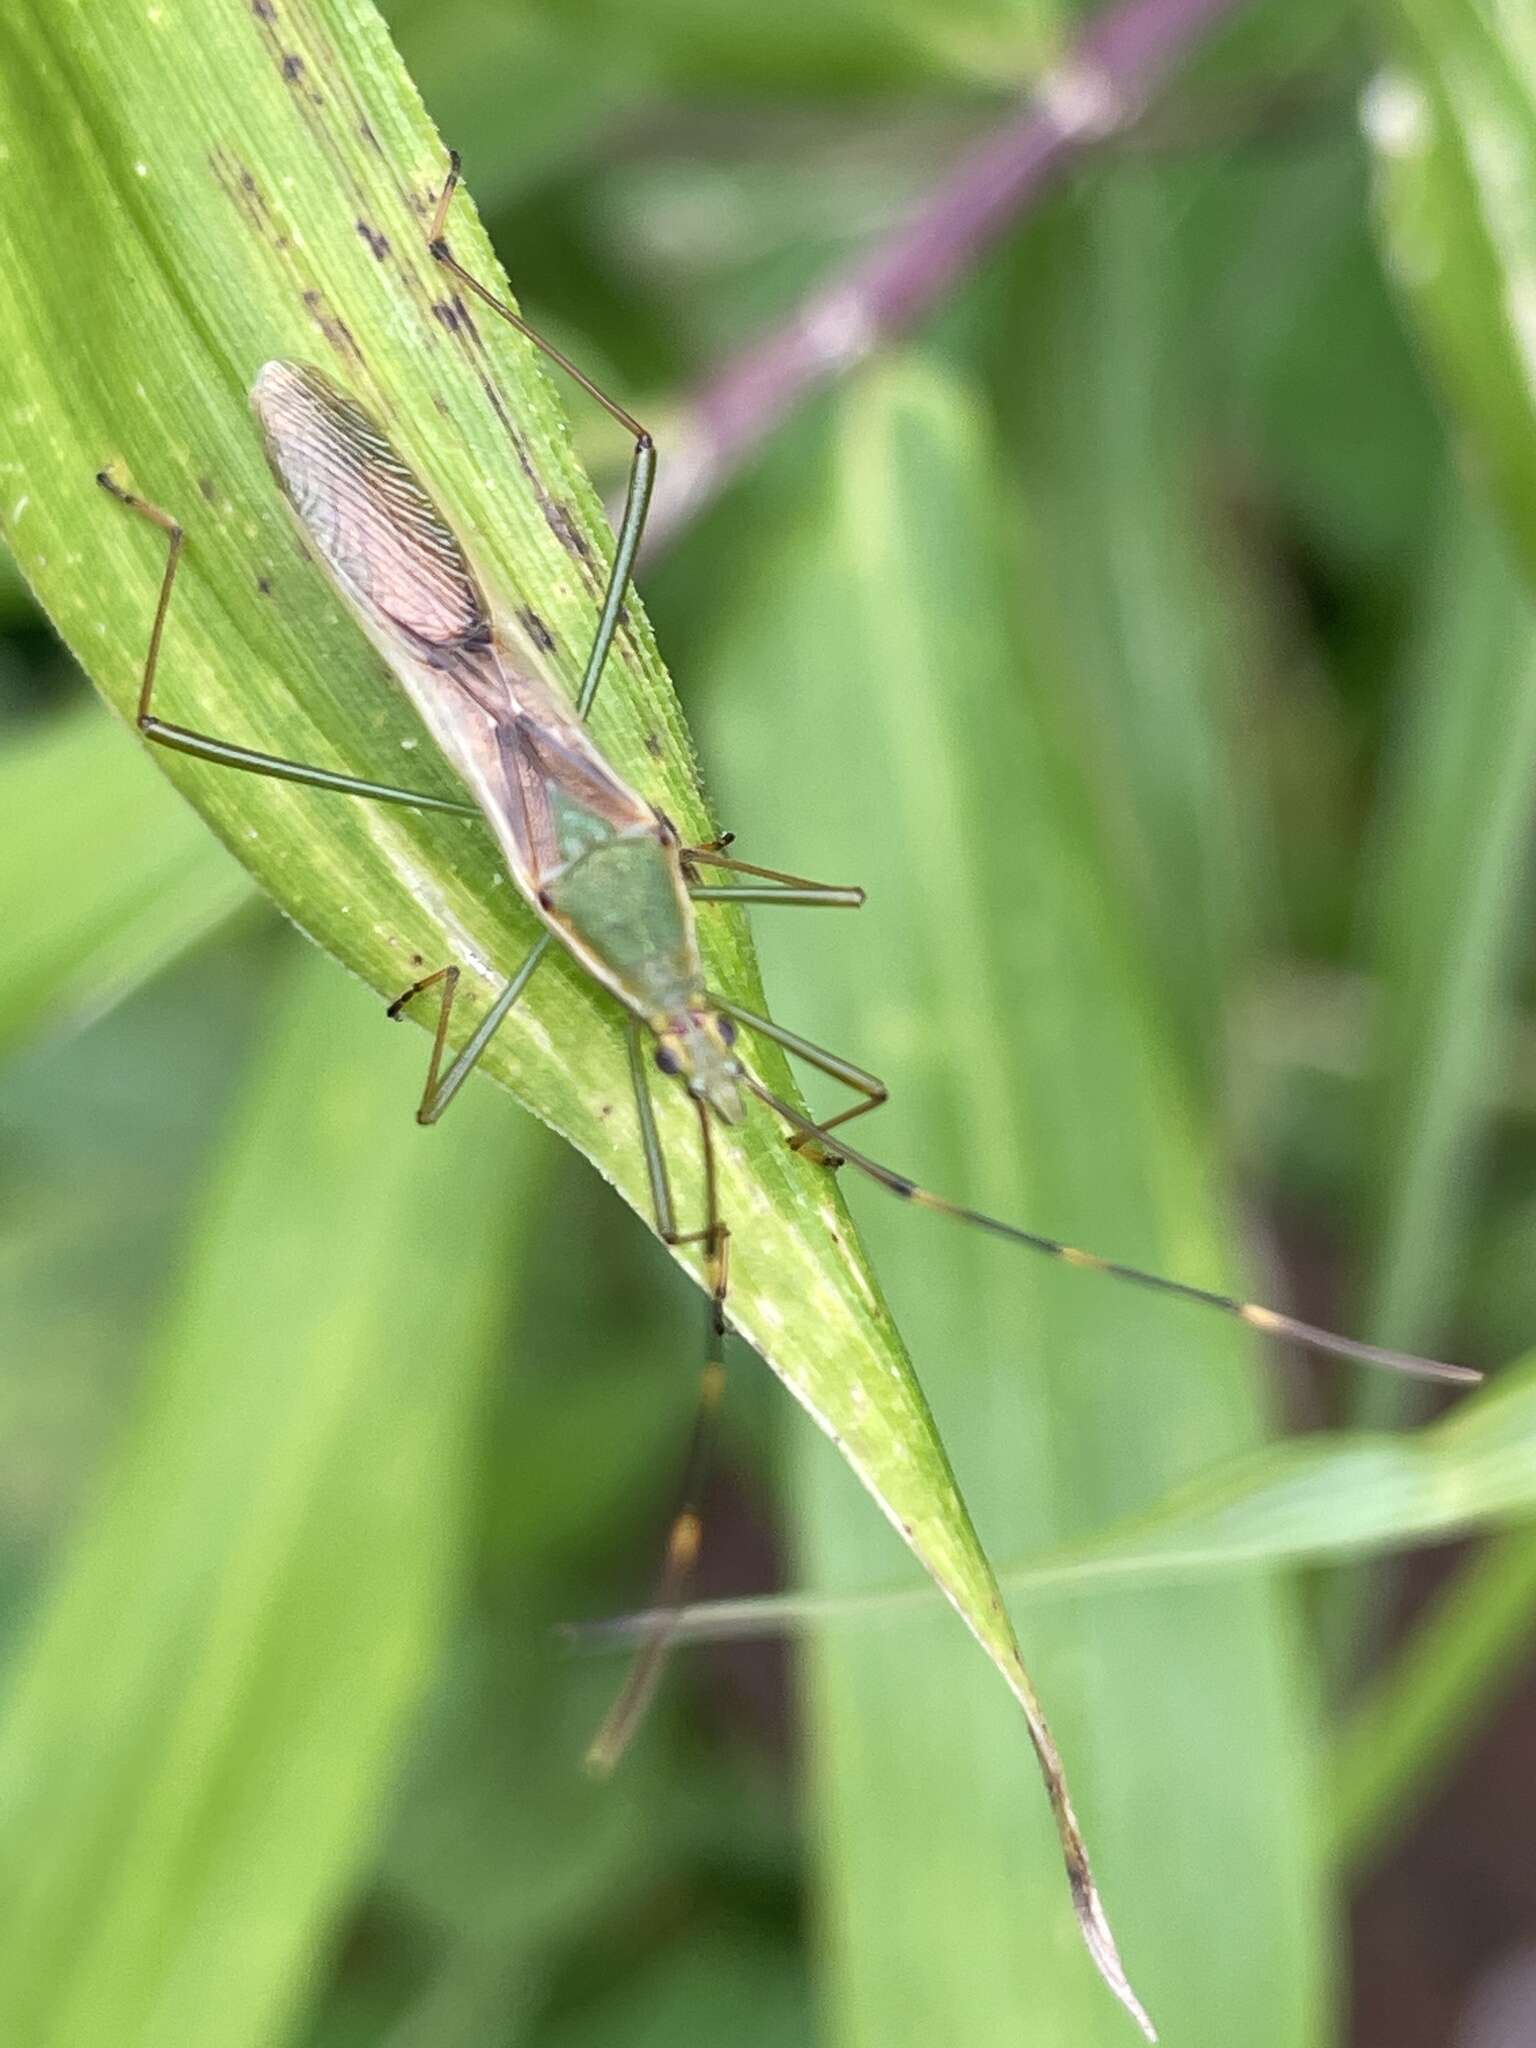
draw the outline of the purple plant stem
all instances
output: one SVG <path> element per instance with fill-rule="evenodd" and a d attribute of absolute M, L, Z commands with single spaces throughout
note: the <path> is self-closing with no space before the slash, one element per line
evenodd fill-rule
<path fill-rule="evenodd" d="M 1134 123 L 1167 72 L 1208 29 L 1234 12 L 1243 0 L 1129 0 L 1100 14 L 1012 117 L 957 163 L 903 226 L 805 299 L 785 322 L 742 350 L 705 383 L 685 410 L 674 457 L 660 465 L 645 552 L 665 546 L 722 489 L 791 410 L 823 382 L 845 373 L 940 302 L 956 279 L 1088 148 Z"/>

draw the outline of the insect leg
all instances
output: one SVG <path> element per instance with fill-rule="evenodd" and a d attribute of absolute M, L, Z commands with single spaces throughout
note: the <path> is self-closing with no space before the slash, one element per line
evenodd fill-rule
<path fill-rule="evenodd" d="M 394 1020 L 417 995 L 440 983 L 443 990 L 426 1081 L 415 1117 L 423 1126 L 436 1123 L 453 1100 L 504 1019 L 521 996 L 552 942 L 552 934 L 545 930 L 439 1081 L 450 1015 L 459 980 L 460 968 L 452 965 L 438 970 L 412 985 L 390 1004 L 387 1013 Z"/>
<path fill-rule="evenodd" d="M 680 848 L 680 856 L 685 868 L 703 866 L 720 869 L 797 889 L 854 898 L 862 905 L 865 891 L 855 885 L 831 885 L 801 876 L 746 862 L 723 851 L 724 846 L 732 842 L 728 839 L 713 844 Z"/>
<path fill-rule="evenodd" d="M 826 1142 L 831 1125 L 817 1124 L 768 1091 L 748 1073 L 742 1073 L 742 1083 L 806 1141 L 806 1146 L 830 1166 L 846 1165 L 906 1201 L 949 1216 L 1051 1259 L 1224 1313 L 1258 1331 L 1321 1353 L 1421 1378 L 1462 1383 L 1477 1383 L 1483 1376 L 1473 1369 L 1355 1340 L 1258 1304 L 1157 1274 L 1069 1245 L 948 1199 L 836 1139 Z M 731 1015 L 741 1014 L 722 1003 Z"/>
<path fill-rule="evenodd" d="M 699 902 L 734 902 L 750 905 L 780 905 L 816 907 L 861 908 L 865 900 L 864 890 L 856 886 L 831 885 L 727 857 L 721 849 L 730 842 L 729 838 L 709 845 L 683 848 L 680 855 L 692 899 Z M 701 885 L 693 878 L 701 865 L 759 879 L 770 886 L 758 887 Z"/>
<path fill-rule="evenodd" d="M 633 438 L 634 443 L 623 514 L 616 537 L 614 557 L 594 639 L 577 698 L 577 715 L 584 720 L 590 711 L 617 628 L 625 594 L 642 537 L 655 478 L 656 452 L 651 433 L 597 386 L 584 372 L 462 267 L 452 255 L 444 235 L 447 212 L 460 175 L 460 157 L 451 150 L 448 176 L 440 193 L 428 236 L 429 254 L 486 307 L 504 319 L 577 383 Z"/>
<path fill-rule="evenodd" d="M 656 1689 L 697 1560 L 702 1538 L 702 1490 L 713 1450 L 725 1380 L 724 1351 L 729 1232 L 720 1214 L 716 1165 L 709 1113 L 703 1102 L 697 1103 L 705 1181 L 705 1227 L 700 1231 L 678 1235 L 653 1112 L 639 1027 L 631 1031 L 631 1068 L 659 1230 L 667 1243 L 703 1243 L 709 1280 L 705 1356 L 697 1407 L 677 1508 L 670 1523 L 659 1582 L 650 1610 L 653 1621 L 633 1660 L 620 1691 L 588 1749 L 586 1761 L 591 1771 L 604 1776 L 618 1764 Z"/>
<path fill-rule="evenodd" d="M 733 903 L 745 906 L 819 907 L 856 909 L 862 907 L 864 893 L 860 890 L 823 887 L 799 889 L 762 885 L 694 885 L 687 890 L 691 900 L 698 903 Z"/>
<path fill-rule="evenodd" d="M 822 1134 L 882 1106 L 889 1098 L 889 1090 L 880 1078 L 768 1018 L 762 1017 L 723 997 L 711 994 L 709 1001 L 740 1024 L 782 1046 L 786 1051 L 858 1093 L 865 1099 L 814 1126 L 816 1132 Z M 810 1132 L 798 1131 L 790 1141 L 791 1147 L 827 1164 L 838 1164 L 839 1155 L 834 1151 L 825 1151 Z"/>
<path fill-rule="evenodd" d="M 478 816 L 477 807 L 467 802 L 381 784 L 251 749 L 154 717 L 151 706 L 166 616 L 184 544 L 184 530 L 171 515 L 118 485 L 107 471 L 97 473 L 97 483 L 121 503 L 156 526 L 167 536 L 168 551 L 136 708 L 136 725 L 146 740 L 171 750 L 235 769 L 346 794 L 436 811 Z"/>
<path fill-rule="evenodd" d="M 632 1017 L 629 1022 L 628 1049 L 631 1080 L 640 1128 L 643 1151 L 658 1234 L 668 1245 L 680 1242 L 666 1164 L 649 1092 L 646 1046 L 646 1027 Z"/>

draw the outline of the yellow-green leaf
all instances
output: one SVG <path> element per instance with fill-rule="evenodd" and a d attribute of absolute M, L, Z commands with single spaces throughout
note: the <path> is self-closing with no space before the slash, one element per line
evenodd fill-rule
<path fill-rule="evenodd" d="M 112 704 L 131 709 L 163 558 L 160 537 L 106 498 L 92 480 L 103 465 L 184 523 L 188 547 L 164 646 L 162 716 L 252 747 L 434 791 L 451 786 L 403 702 L 295 538 L 262 459 L 245 398 L 261 363 L 275 356 L 317 359 L 377 416 L 465 535 L 499 597 L 507 630 L 547 648 L 567 686 L 581 674 L 610 545 L 547 376 L 529 346 L 454 302 L 423 244 L 446 156 L 366 0 L 104 0 L 61 12 L 53 0 L 18 0 L 0 19 L 0 209 L 8 250 L 0 275 L 0 348 L 8 372 L 0 425 L 0 521 L 20 565 L 64 637 Z M 826 1177 L 760 1112 L 722 1148 L 722 1193 L 733 1236 L 731 1317 L 813 1415 L 962 1614 L 1028 1714 L 1033 1698 L 1002 1605 L 916 1382 Z M 448 959 L 463 967 L 467 1016 L 519 962 L 534 933 L 476 821 L 422 817 L 177 760 L 165 770 L 297 923 L 385 996 Z M 486 1070 L 585 1153 L 637 1207 L 647 1200 L 621 1032 L 611 1003 L 562 958 L 544 968 L 485 1059 Z M 683 729 L 637 604 L 615 654 L 594 727 L 620 769 L 692 835 L 710 827 Z M 711 914 L 705 948 L 716 983 L 755 1006 L 758 983 L 743 925 L 731 914 Z M 684 1209 L 698 1202 L 694 1118 L 675 1091 L 657 1103 Z M 499 277 L 466 199 L 449 223 L 455 250 L 479 276 Z M 768 1080 L 787 1088 L 781 1062 L 764 1057 Z M 749 849 L 789 863 L 793 846 Z"/>
<path fill-rule="evenodd" d="M 38 1029 L 73 1026 L 97 1015 L 253 897 L 249 878 L 223 851 L 94 705 L 69 715 L 12 745 L 0 761 L 0 812 L 19 855 L 0 880 L 0 1048 L 8 1049 Z"/>
<path fill-rule="evenodd" d="M 0 1734 L 0 1876 L 9 1906 L 0 1924 L 0 2037 L 35 2048 L 266 2047 L 279 2038 L 374 1842 L 407 1732 L 454 1608 L 465 1544 L 473 1417 L 495 1346 L 507 1232 L 521 1191 L 506 1148 L 486 1147 L 468 1125 L 428 1149 L 409 1119 L 381 1113 L 380 1091 L 409 1086 L 414 1048 L 403 1036 L 368 1039 L 317 1095 L 317 1053 L 359 1029 L 368 1007 L 325 962 L 306 959 L 281 1009 L 171 1298 L 130 1426 L 19 1650 Z"/>
<path fill-rule="evenodd" d="M 988 418 L 962 379 L 904 360 L 874 374 L 840 408 L 830 469 L 723 608 L 708 666 L 725 686 L 732 823 L 747 825 L 791 786 L 817 863 L 870 884 L 860 929 L 765 927 L 761 938 L 791 1022 L 866 1059 L 895 1086 L 866 1144 L 946 1192 L 1135 1261 L 1219 1285 L 1236 1267 L 1208 1136 L 1181 1086 L 1181 1065 L 1095 844 L 1089 805 L 1057 747 L 1047 581 L 1009 555 Z M 1124 1591 L 1027 1613 L 1025 1644 L 1058 1730 L 1133 1978 L 1170 2039 L 1301 2048 L 1318 2022 L 1325 1965 L 1302 1689 L 1285 1589 L 1256 1577 L 1238 1586 Z M 1035 2038 L 1111 2048 L 1125 2025 L 1076 1964 L 1049 1831 L 1031 1805 L 1008 1718 L 955 1658 L 940 1615 L 904 1616 L 855 1636 L 819 1631 L 806 1653 L 828 2033 L 863 2048 Z M 1014 1557 L 1079 1539 L 1260 1435 L 1253 1348 L 1219 1320 L 1041 1262 L 946 1222 L 850 1189 L 861 1223 L 890 1265 L 892 1289 L 991 1552 Z M 849 1598 L 891 1585 L 890 1564 L 860 1525 L 857 1497 L 821 1446 L 804 1440 L 798 1462 L 804 1583 Z M 819 737 L 809 755 L 795 734 L 812 720 Z"/>
<path fill-rule="evenodd" d="M 1378 79 L 1367 102 L 1367 128 L 1376 149 L 1382 226 L 1389 261 L 1429 340 L 1471 459 L 1493 488 L 1531 575 L 1536 573 L 1536 20 L 1518 5 L 1490 6 L 1483 0 L 1376 0 L 1394 55 L 1393 67 Z"/>

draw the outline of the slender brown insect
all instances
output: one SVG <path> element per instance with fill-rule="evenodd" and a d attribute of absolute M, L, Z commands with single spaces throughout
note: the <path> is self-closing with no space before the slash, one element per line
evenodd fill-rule
<path fill-rule="evenodd" d="M 417 1119 L 431 1125 L 445 1112 L 553 944 L 559 944 L 626 1012 L 634 1090 L 657 1229 L 667 1244 L 701 1246 L 710 1306 L 699 1410 L 679 1505 L 668 1536 L 654 1623 L 588 1755 L 599 1771 L 617 1762 L 655 1686 L 701 1541 L 700 1483 L 723 1380 L 730 1233 L 720 1203 L 712 1130 L 742 1121 L 745 1093 L 758 1097 L 790 1128 L 793 1143 L 830 1168 L 845 1165 L 902 1198 L 1066 1263 L 1211 1307 L 1260 1331 L 1347 1359 L 1437 1379 L 1476 1380 L 1469 1370 L 1357 1342 L 1270 1309 L 1103 1258 L 941 1197 L 851 1146 L 836 1128 L 880 1106 L 887 1094 L 878 1077 L 705 985 L 693 905 L 702 902 L 857 908 L 863 892 L 754 866 L 727 854 L 728 839 L 694 847 L 603 758 L 586 722 L 605 669 L 645 522 L 655 471 L 655 449 L 647 431 L 457 263 L 442 236 L 459 169 L 454 157 L 430 227 L 430 254 L 460 285 L 550 356 L 633 436 L 626 507 L 584 677 L 574 706 L 523 666 L 497 634 L 484 580 L 430 494 L 368 414 L 321 370 L 285 360 L 266 363 L 250 392 L 275 477 L 311 550 L 399 681 L 473 801 L 440 798 L 265 754 L 160 719 L 151 709 L 162 636 L 184 537 L 178 522 L 101 474 L 102 486 L 166 533 L 168 553 L 138 701 L 138 727 L 148 740 L 209 762 L 362 798 L 479 816 L 494 835 L 513 881 L 545 929 L 484 1017 L 444 1067 L 459 971 L 451 962 L 420 979 L 390 1004 L 389 1015 L 436 988 L 437 1023 Z M 1079 1923 L 1099 1970 L 1151 2039 L 1153 2027 L 1128 1984 L 1098 1896 L 1054 1741 L 1032 1699 L 1027 1720 L 1057 1826 Z M 703 1224 L 680 1231 L 650 1096 L 652 1068 L 685 1090 L 696 1110 L 703 1179 Z M 738 1027 L 772 1041 L 855 1093 L 853 1106 L 818 1124 L 770 1092 L 755 1078 L 737 1043 Z M 706 885 L 701 869 L 746 878 Z"/>

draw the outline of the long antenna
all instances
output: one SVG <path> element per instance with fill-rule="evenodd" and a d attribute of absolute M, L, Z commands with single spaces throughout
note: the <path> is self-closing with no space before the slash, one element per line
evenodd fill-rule
<path fill-rule="evenodd" d="M 813 1140 L 829 1165 L 846 1164 L 902 1199 L 962 1221 L 1063 1263 L 1217 1310 L 1265 1334 L 1293 1341 L 1312 1351 L 1427 1380 L 1465 1384 L 1478 1383 L 1483 1375 L 1471 1368 L 1358 1341 L 1267 1307 L 1160 1275 L 1101 1256 L 1026 1229 L 938 1195 L 856 1149 L 780 1099 L 743 1070 L 742 1083 L 796 1131 Z"/>

